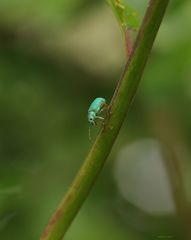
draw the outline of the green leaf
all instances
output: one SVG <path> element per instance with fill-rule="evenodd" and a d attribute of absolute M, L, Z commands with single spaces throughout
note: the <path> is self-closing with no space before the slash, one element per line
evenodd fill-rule
<path fill-rule="evenodd" d="M 107 1 L 111 7 L 119 23 L 121 28 L 123 31 L 124 33 L 127 29 L 136 30 L 137 30 L 139 25 L 139 18 L 137 12 L 123 0 L 107 0 Z"/>

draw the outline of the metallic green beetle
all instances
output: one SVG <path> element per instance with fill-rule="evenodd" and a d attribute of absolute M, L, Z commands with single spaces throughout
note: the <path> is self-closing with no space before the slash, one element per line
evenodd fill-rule
<path fill-rule="evenodd" d="M 98 97 L 99 98 L 95 98 L 91 104 L 88 110 L 88 121 L 90 125 L 96 125 L 96 119 L 104 120 L 105 119 L 97 114 L 100 114 L 107 106 L 106 100 L 104 98 Z M 89 137 L 91 140 L 90 133 L 90 127 L 89 130 Z"/>

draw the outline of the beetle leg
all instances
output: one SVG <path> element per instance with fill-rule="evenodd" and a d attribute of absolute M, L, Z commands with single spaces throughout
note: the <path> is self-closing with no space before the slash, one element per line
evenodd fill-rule
<path fill-rule="evenodd" d="M 109 117 L 111 114 L 111 106 L 113 105 L 109 104 L 104 104 L 103 108 L 100 110 L 100 113 L 104 111 L 106 111 L 106 115 Z"/>
<path fill-rule="evenodd" d="M 108 110 L 107 113 L 109 117 L 112 113 L 111 109 L 112 107 L 112 105 L 110 103 L 108 106 Z"/>
<path fill-rule="evenodd" d="M 104 120 L 104 118 L 99 116 L 96 116 L 97 119 Z"/>
<path fill-rule="evenodd" d="M 100 113 L 101 113 L 106 110 L 107 110 L 109 105 L 106 103 L 104 103 L 101 108 L 99 112 Z"/>

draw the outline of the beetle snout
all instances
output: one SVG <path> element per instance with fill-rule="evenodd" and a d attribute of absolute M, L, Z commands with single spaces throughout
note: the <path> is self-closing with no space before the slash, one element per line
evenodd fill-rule
<path fill-rule="evenodd" d="M 95 125 L 94 119 L 92 118 L 89 119 L 89 124 L 94 125 Z"/>
<path fill-rule="evenodd" d="M 92 111 L 88 113 L 88 121 L 90 125 L 95 125 L 95 113 Z"/>

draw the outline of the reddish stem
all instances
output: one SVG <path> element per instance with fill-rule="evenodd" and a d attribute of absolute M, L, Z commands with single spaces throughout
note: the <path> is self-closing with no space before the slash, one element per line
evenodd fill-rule
<path fill-rule="evenodd" d="M 126 53 L 128 59 L 131 53 L 133 48 L 133 44 L 132 44 L 129 30 L 127 29 L 125 32 L 125 39 Z"/>

